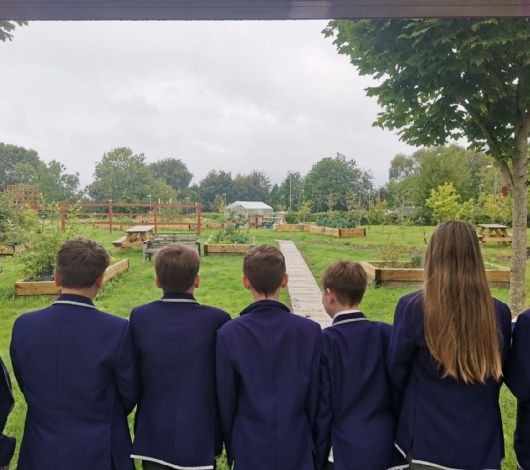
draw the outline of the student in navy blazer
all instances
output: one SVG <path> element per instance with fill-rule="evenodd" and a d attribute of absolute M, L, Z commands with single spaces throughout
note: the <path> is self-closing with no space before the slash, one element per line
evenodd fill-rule
<path fill-rule="evenodd" d="M 470 224 L 460 221 L 449 221 L 439 225 L 432 234 L 425 255 L 424 290 L 401 297 L 396 309 L 388 357 L 389 371 L 395 385 L 403 395 L 403 400 L 398 425 L 396 444 L 400 451 L 409 458 L 411 468 L 462 469 L 471 470 L 500 469 L 504 453 L 502 424 L 499 403 L 499 391 L 502 383 L 503 367 L 507 358 L 511 332 L 511 314 L 507 305 L 491 297 L 476 232 Z"/>
<path fill-rule="evenodd" d="M 3 434 L 4 428 L 9 414 L 14 406 L 14 402 L 9 374 L 7 368 L 0 357 L 0 470 L 3 468 L 8 468 L 9 463 L 14 453 L 16 441 L 14 437 L 7 436 Z"/>
<path fill-rule="evenodd" d="M 245 309 L 238 318 L 227 323 L 218 331 L 217 348 L 217 386 L 222 426 L 229 466 L 235 461 L 235 470 L 312 470 L 314 466 L 314 443 L 312 437 L 318 394 L 318 376 L 321 345 L 321 330 L 318 324 L 306 318 L 290 313 L 288 308 L 278 301 L 281 288 L 286 287 L 288 280 L 285 270 L 285 260 L 281 252 L 272 246 L 263 245 L 253 248 L 245 257 L 243 267 L 243 286 L 253 294 L 255 302 Z"/>
<path fill-rule="evenodd" d="M 513 332 L 513 336 L 506 375 L 506 383 L 518 401 L 517 404 L 517 412 L 516 427 L 514 435 L 514 447 L 517 459 L 519 469 L 526 470 L 530 470 L 530 310 L 527 310 L 518 316 Z"/>
<path fill-rule="evenodd" d="M 137 402 L 139 383 L 138 373 L 134 358 L 132 337 L 127 320 L 99 311 L 92 302 L 102 284 L 105 270 L 109 263 L 109 256 L 102 246 L 83 237 L 64 242 L 56 256 L 55 284 L 62 287 L 62 294 L 53 305 L 42 310 L 24 314 L 14 322 L 11 345 L 11 357 L 15 375 L 28 406 L 24 432 L 18 462 L 18 470 L 134 470 L 134 464 L 130 458 L 131 440 L 126 418 Z"/>
<path fill-rule="evenodd" d="M 136 352 L 141 374 L 141 393 L 135 420 L 135 434 L 132 452 L 132 458 L 143 460 L 143 470 L 168 469 L 214 469 L 216 456 L 222 453 L 222 443 L 216 397 L 215 372 L 215 350 L 217 330 L 230 319 L 229 314 L 217 308 L 198 304 L 193 295 L 200 282 L 199 271 L 200 259 L 196 249 L 176 244 L 163 248 L 155 258 L 156 284 L 164 293 L 162 299 L 133 309 L 130 320 Z"/>
<path fill-rule="evenodd" d="M 327 313 L 333 320 L 332 326 L 323 330 L 323 339 L 319 403 L 315 430 L 319 468 L 330 470 L 379 470 L 408 468 L 408 464 L 395 448 L 394 439 L 397 420 L 396 399 L 386 365 L 386 358 L 392 326 L 385 323 L 368 320 L 359 309 L 367 284 L 367 275 L 360 264 L 350 261 L 336 261 L 327 268 L 322 278 L 322 303 Z"/>

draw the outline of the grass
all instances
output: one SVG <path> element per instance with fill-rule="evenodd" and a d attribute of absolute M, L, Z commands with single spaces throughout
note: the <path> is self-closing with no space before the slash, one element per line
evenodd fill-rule
<path fill-rule="evenodd" d="M 277 239 L 293 240 L 306 260 L 316 279 L 320 280 L 322 273 L 330 262 L 341 258 L 359 261 L 380 259 L 382 248 L 390 244 L 404 246 L 409 254 L 423 253 L 426 241 L 435 227 L 408 227 L 404 229 L 393 226 L 372 226 L 363 238 L 339 239 L 318 234 L 287 232 L 278 232 L 271 230 L 251 230 L 257 244 L 267 243 L 275 245 Z M 125 258 L 130 259 L 130 270 L 104 286 L 94 303 L 101 309 L 128 319 L 132 307 L 160 298 L 161 293 L 154 284 L 154 269 L 152 261 L 142 264 L 142 254 L 140 249 L 128 249 L 123 255 L 110 243 L 119 236 L 115 233 L 110 234 L 102 229 L 85 235 L 98 239 L 112 255 L 112 262 Z M 253 300 L 250 294 L 241 285 L 242 256 L 203 256 L 201 263 L 201 286 L 196 291 L 196 298 L 201 303 L 214 305 L 227 311 L 234 317 Z M 9 346 L 13 322 L 18 316 L 27 311 L 39 309 L 49 305 L 54 301 L 46 297 L 14 298 L 13 287 L 15 280 L 22 279 L 21 268 L 17 258 L 5 257 L 0 260 L 4 270 L 0 275 L 0 300 L 2 304 L 2 313 L 0 317 L 0 355 L 10 368 Z M 416 288 L 376 288 L 369 286 L 362 304 L 363 311 L 371 319 L 392 323 L 395 305 L 400 297 Z M 512 438 L 515 425 L 515 400 L 504 386 L 501 391 L 501 408 L 503 416 L 506 459 L 503 465 L 504 470 L 515 468 L 515 458 L 512 448 Z M 16 406 L 9 418 L 5 433 L 17 436 L 18 444 L 12 467 L 16 468 L 18 450 L 22 437 L 26 407 L 22 396 L 15 382 L 14 387 Z M 483 248 L 484 260 L 500 266 L 509 267 L 510 248 L 504 245 L 486 244 Z M 508 289 L 493 289 L 492 295 L 508 303 L 509 295 Z M 201 237 L 202 244 L 215 230 L 204 230 Z M 284 291 L 280 300 L 289 305 L 288 293 Z M 221 470 L 225 470 L 226 466 L 223 459 L 217 467 Z"/>

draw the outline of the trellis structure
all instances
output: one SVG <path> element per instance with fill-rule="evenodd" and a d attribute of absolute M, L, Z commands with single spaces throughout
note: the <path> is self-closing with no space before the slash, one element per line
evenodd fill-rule
<path fill-rule="evenodd" d="M 6 192 L 12 194 L 15 204 L 21 205 L 25 205 L 33 207 L 38 207 L 39 205 L 41 195 L 40 192 L 40 187 L 37 185 L 16 184 L 14 185 L 6 185 Z"/>

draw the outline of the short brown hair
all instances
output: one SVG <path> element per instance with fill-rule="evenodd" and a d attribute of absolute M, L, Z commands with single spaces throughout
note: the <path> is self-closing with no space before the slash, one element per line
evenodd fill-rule
<path fill-rule="evenodd" d="M 367 285 L 368 280 L 366 272 L 359 263 L 347 260 L 340 260 L 334 262 L 328 266 L 322 277 L 322 286 L 324 290 L 329 288 L 341 304 L 350 306 L 357 305 L 362 301 Z"/>
<path fill-rule="evenodd" d="M 193 285 L 196 277 L 199 271 L 200 263 L 200 258 L 197 249 L 187 246 L 179 244 L 172 244 L 163 248 L 155 257 L 155 271 L 160 286 L 165 293 L 182 293 L 188 291 Z"/>
<path fill-rule="evenodd" d="M 267 295 L 276 292 L 281 285 L 284 276 L 286 272 L 285 258 L 279 249 L 269 245 L 261 245 L 251 249 L 244 258 L 243 267 L 243 273 L 250 283 L 254 290 L 260 294 Z"/>
<path fill-rule="evenodd" d="M 63 287 L 76 289 L 91 287 L 104 272 L 109 264 L 109 255 L 102 245 L 92 240 L 87 239 L 83 237 L 79 237 L 64 242 L 57 254 L 56 259 L 55 271 L 58 279 Z"/>

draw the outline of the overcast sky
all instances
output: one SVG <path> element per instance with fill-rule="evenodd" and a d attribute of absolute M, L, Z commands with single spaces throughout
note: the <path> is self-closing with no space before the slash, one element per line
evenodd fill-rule
<path fill-rule="evenodd" d="M 372 84 L 369 78 L 359 76 L 346 57 L 338 55 L 332 41 L 320 34 L 327 22 L 320 21 L 274 22 L 32 22 L 28 26 L 16 28 L 13 42 L 0 43 L 1 72 L 0 77 L 0 141 L 36 150 L 43 161 L 55 159 L 63 163 L 70 173 L 78 172 L 83 187 L 92 181 L 95 166 L 105 152 L 124 145 L 145 156 L 147 163 L 170 157 L 181 159 L 192 173 L 196 184 L 212 169 L 231 172 L 232 176 L 258 169 L 270 174 L 272 182 L 281 182 L 288 171 L 298 171 L 304 176 L 314 163 L 325 157 L 333 157 L 339 152 L 356 160 L 360 167 L 373 170 L 375 186 L 387 182 L 389 162 L 399 152 L 411 154 L 414 149 L 400 142 L 396 133 L 371 127 L 379 109 L 375 99 L 366 97 L 363 89 Z"/>

